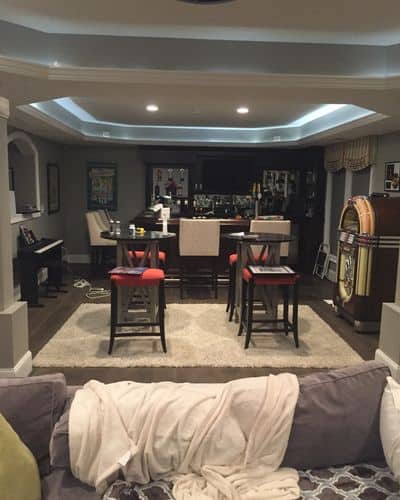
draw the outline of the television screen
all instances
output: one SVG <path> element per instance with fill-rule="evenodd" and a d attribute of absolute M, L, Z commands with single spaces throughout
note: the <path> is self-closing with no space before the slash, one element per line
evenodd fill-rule
<path fill-rule="evenodd" d="M 203 192 L 210 194 L 246 194 L 250 193 L 252 180 L 252 158 L 232 158 L 220 157 L 222 158 L 205 159 L 203 162 Z"/>

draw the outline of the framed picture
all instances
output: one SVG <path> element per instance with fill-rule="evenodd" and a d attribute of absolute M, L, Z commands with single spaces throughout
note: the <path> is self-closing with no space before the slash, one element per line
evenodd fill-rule
<path fill-rule="evenodd" d="M 103 163 L 89 162 L 87 166 L 87 208 L 90 210 L 104 209 L 114 211 L 118 209 L 117 194 L 117 166 L 111 163 L 109 164 Z"/>
<path fill-rule="evenodd" d="M 384 190 L 389 191 L 400 192 L 400 162 L 386 162 L 385 165 L 385 173 Z"/>
<path fill-rule="evenodd" d="M 47 166 L 47 190 L 48 210 L 48 214 L 52 214 L 56 213 L 60 211 L 60 187 L 59 166 L 54 163 L 48 163 Z"/>

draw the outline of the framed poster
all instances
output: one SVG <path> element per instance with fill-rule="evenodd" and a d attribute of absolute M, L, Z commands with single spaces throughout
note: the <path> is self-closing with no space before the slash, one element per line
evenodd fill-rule
<path fill-rule="evenodd" d="M 56 213 L 60 211 L 60 187 L 59 168 L 57 164 L 53 163 L 49 163 L 47 166 L 47 192 L 48 210 L 48 214 L 52 214 Z"/>
<path fill-rule="evenodd" d="M 385 172 L 384 191 L 391 191 L 400 192 L 400 161 L 398 162 L 389 162 L 385 163 Z"/>
<path fill-rule="evenodd" d="M 111 163 L 109 164 L 103 163 L 89 162 L 87 168 L 87 208 L 90 210 L 105 209 L 113 211 L 117 210 L 118 206 L 117 199 L 117 166 Z"/>

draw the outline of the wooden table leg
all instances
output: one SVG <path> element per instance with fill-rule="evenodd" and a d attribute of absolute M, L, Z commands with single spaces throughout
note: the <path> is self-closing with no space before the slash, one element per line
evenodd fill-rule
<path fill-rule="evenodd" d="M 246 247 L 244 242 L 238 241 L 237 244 L 237 253 L 238 257 L 236 265 L 236 279 L 235 302 L 235 323 L 241 322 L 241 311 L 242 289 L 242 272 L 244 268 L 247 264 L 247 256 Z"/>

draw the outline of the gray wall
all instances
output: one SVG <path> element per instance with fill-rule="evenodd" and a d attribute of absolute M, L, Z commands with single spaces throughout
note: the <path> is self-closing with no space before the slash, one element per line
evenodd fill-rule
<path fill-rule="evenodd" d="M 62 147 L 55 143 L 30 135 L 39 153 L 40 196 L 42 213 L 40 217 L 12 225 L 13 245 L 13 252 L 15 257 L 17 252 L 17 238 L 19 234 L 19 225 L 22 224 L 33 230 L 37 237 L 63 238 L 63 215 L 62 210 L 56 214 L 48 215 L 47 210 L 47 163 L 58 163 L 61 167 L 62 151 Z"/>
<path fill-rule="evenodd" d="M 366 168 L 357 172 L 353 172 L 352 183 L 352 196 L 363 195 L 368 195 L 369 193 L 370 176 L 371 172 L 371 168 Z"/>
<path fill-rule="evenodd" d="M 345 183 L 345 170 L 343 169 L 333 174 L 332 199 L 331 219 L 330 234 L 330 252 L 335 255 L 337 250 L 337 232 L 339 221 L 343 206 Z"/>
<path fill-rule="evenodd" d="M 72 260 L 79 261 L 89 254 L 89 243 L 85 215 L 87 211 L 87 162 L 116 163 L 118 168 L 118 211 L 114 214 L 123 222 L 127 222 L 145 208 L 145 167 L 136 147 L 84 146 L 65 146 L 63 152 L 62 168 L 61 170 L 62 210 L 65 215 L 64 222 L 64 238 L 67 251 Z"/>

